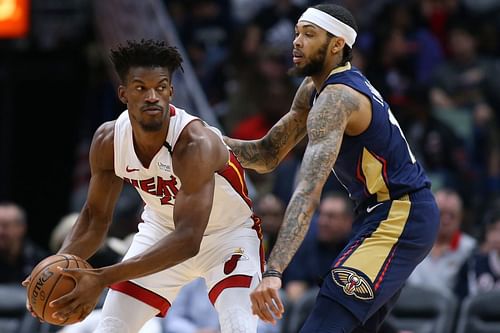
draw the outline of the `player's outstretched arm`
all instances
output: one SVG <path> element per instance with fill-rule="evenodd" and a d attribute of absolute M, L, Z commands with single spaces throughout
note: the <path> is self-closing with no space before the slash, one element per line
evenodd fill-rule
<path fill-rule="evenodd" d="M 278 238 L 271 252 L 267 267 L 268 272 L 275 269 L 276 273 L 264 278 L 251 295 L 253 313 L 257 315 L 264 321 L 274 323 L 274 317 L 281 317 L 283 307 L 279 297 L 278 291 L 281 286 L 281 280 L 276 276 L 286 268 L 303 240 L 308 228 L 313 213 L 319 202 L 322 188 L 337 158 L 346 126 L 353 113 L 359 109 L 359 97 L 349 88 L 341 85 L 327 86 L 319 96 L 309 114 L 307 121 L 308 134 L 309 140 L 301 166 L 299 183 L 288 205 Z"/>
<path fill-rule="evenodd" d="M 115 175 L 114 168 L 114 150 L 113 146 L 114 138 L 114 121 L 105 123 L 98 128 L 93 138 L 90 150 L 89 159 L 91 171 L 91 176 L 87 198 L 76 223 L 62 245 L 58 253 L 71 253 L 86 259 L 93 255 L 101 245 L 105 238 L 112 220 L 113 211 L 123 185 L 122 179 Z"/>
<path fill-rule="evenodd" d="M 227 137 L 224 138 L 225 142 L 230 146 L 243 167 L 256 170 L 257 172 L 264 173 L 272 171 L 290 151 L 295 145 L 303 139 L 306 134 L 306 122 L 308 113 L 310 108 L 309 103 L 314 87 L 312 80 L 306 77 L 296 92 L 290 111 L 279 120 L 269 131 L 264 137 L 258 140 L 239 140 Z"/>
<path fill-rule="evenodd" d="M 351 114 L 359 109 L 359 97 L 348 87 L 341 85 L 330 85 L 320 94 L 310 113 L 307 121 L 308 143 L 300 169 L 300 180 L 287 208 L 277 241 L 272 250 L 268 264 L 270 269 L 275 269 L 281 272 L 285 269 L 300 245 L 307 231 L 313 213 L 319 202 L 322 189 L 330 173 L 338 155 L 345 129 Z"/>

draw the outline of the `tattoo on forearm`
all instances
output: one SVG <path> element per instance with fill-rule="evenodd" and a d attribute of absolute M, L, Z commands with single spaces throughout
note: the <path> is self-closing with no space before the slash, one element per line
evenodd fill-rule
<path fill-rule="evenodd" d="M 333 88 L 322 93 L 310 113 L 307 121 L 308 129 L 309 143 L 304 156 L 301 168 L 300 181 L 296 190 L 287 208 L 282 226 L 277 241 L 274 246 L 268 264 L 268 268 L 276 269 L 282 271 L 286 268 L 295 253 L 303 240 L 308 229 L 312 215 L 319 202 L 322 188 L 331 171 L 338 154 L 347 121 L 351 113 L 359 109 L 359 102 L 356 95 L 345 89 Z"/>
<path fill-rule="evenodd" d="M 304 80 L 304 82 L 297 91 L 290 112 L 274 125 L 267 135 L 262 140 L 248 141 L 243 141 L 226 138 L 225 141 L 230 146 L 237 157 L 244 167 L 264 172 L 273 170 L 284 156 L 288 152 L 306 135 L 306 125 L 307 115 L 309 111 L 309 99 L 314 88 L 310 80 Z"/>

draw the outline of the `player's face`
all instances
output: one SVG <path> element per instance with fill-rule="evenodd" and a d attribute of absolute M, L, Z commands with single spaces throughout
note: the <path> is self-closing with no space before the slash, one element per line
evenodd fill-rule
<path fill-rule="evenodd" d="M 171 77 L 167 68 L 159 67 L 132 67 L 129 71 L 125 84 L 119 87 L 119 95 L 122 102 L 126 103 L 129 111 L 129 116 L 141 126 L 146 131 L 157 131 L 161 129 L 165 121 L 169 119 L 169 105 L 173 90 L 171 83 Z"/>
<path fill-rule="evenodd" d="M 331 39 L 327 35 L 326 31 L 308 22 L 298 22 L 295 28 L 295 38 L 293 42 L 293 60 L 295 67 L 290 70 L 291 74 L 299 76 L 312 76 L 321 73 L 325 65 L 325 61 L 329 50 L 329 46 Z"/>

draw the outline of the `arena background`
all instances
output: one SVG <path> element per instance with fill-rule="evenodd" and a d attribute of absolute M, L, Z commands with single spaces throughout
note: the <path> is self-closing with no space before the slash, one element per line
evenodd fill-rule
<path fill-rule="evenodd" d="M 300 79 L 289 77 L 293 31 L 297 18 L 307 6 L 320 2 L 310 0 L 0 0 L 0 202 L 15 202 L 27 211 L 28 239 L 49 251 L 49 241 L 56 226 L 69 214 L 79 211 L 85 198 L 89 178 L 88 151 L 93 133 L 102 122 L 115 119 L 124 108 L 116 96 L 117 79 L 113 73 L 108 57 L 109 49 L 128 39 L 151 38 L 165 40 L 179 49 L 184 59 L 184 72 L 177 72 L 174 78 L 175 104 L 202 118 L 231 136 L 246 139 L 259 138 L 287 111 Z M 482 244 L 485 225 L 500 208 L 500 0 L 341 0 L 329 2 L 345 5 L 355 15 L 359 30 L 352 63 L 362 70 L 389 103 L 403 129 L 413 151 L 432 179 L 434 190 L 447 187 L 456 190 L 464 202 L 462 230 Z M 292 192 L 305 143 L 303 141 L 274 173 L 264 175 L 248 172 L 251 198 L 257 201 L 271 193 L 286 205 Z M 134 190 L 126 186 L 117 206 L 110 235 L 120 239 L 136 230 L 142 204 Z M 325 187 L 329 190 L 343 190 L 332 176 Z M 410 300 L 427 298 L 410 296 Z"/>

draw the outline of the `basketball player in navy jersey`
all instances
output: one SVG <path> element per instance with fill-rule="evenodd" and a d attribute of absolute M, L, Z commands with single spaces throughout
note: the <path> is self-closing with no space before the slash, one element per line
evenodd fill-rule
<path fill-rule="evenodd" d="M 343 7 L 327 4 L 321 4 L 307 9 L 298 20 L 293 47 L 294 74 L 306 77 L 297 92 L 289 112 L 260 140 L 246 141 L 225 138 L 243 166 L 261 172 L 270 172 L 302 138 L 309 136 L 301 167 L 300 180 L 287 208 L 277 241 L 271 253 L 261 282 L 251 295 L 253 313 L 269 323 L 282 316 L 283 308 L 278 292 L 281 285 L 281 275 L 302 242 L 320 198 L 321 190 L 331 170 L 345 187 L 356 204 L 356 216 L 350 241 L 337 258 L 332 258 L 331 269 L 325 277 L 313 310 L 302 328 L 302 333 L 325 332 L 376 332 L 397 298 L 408 276 L 429 251 L 434 242 L 439 222 L 438 210 L 430 188 L 430 182 L 421 166 L 415 159 L 397 121 L 386 102 L 365 76 L 350 64 L 351 53 L 356 37 L 357 26 L 350 12 Z"/>

